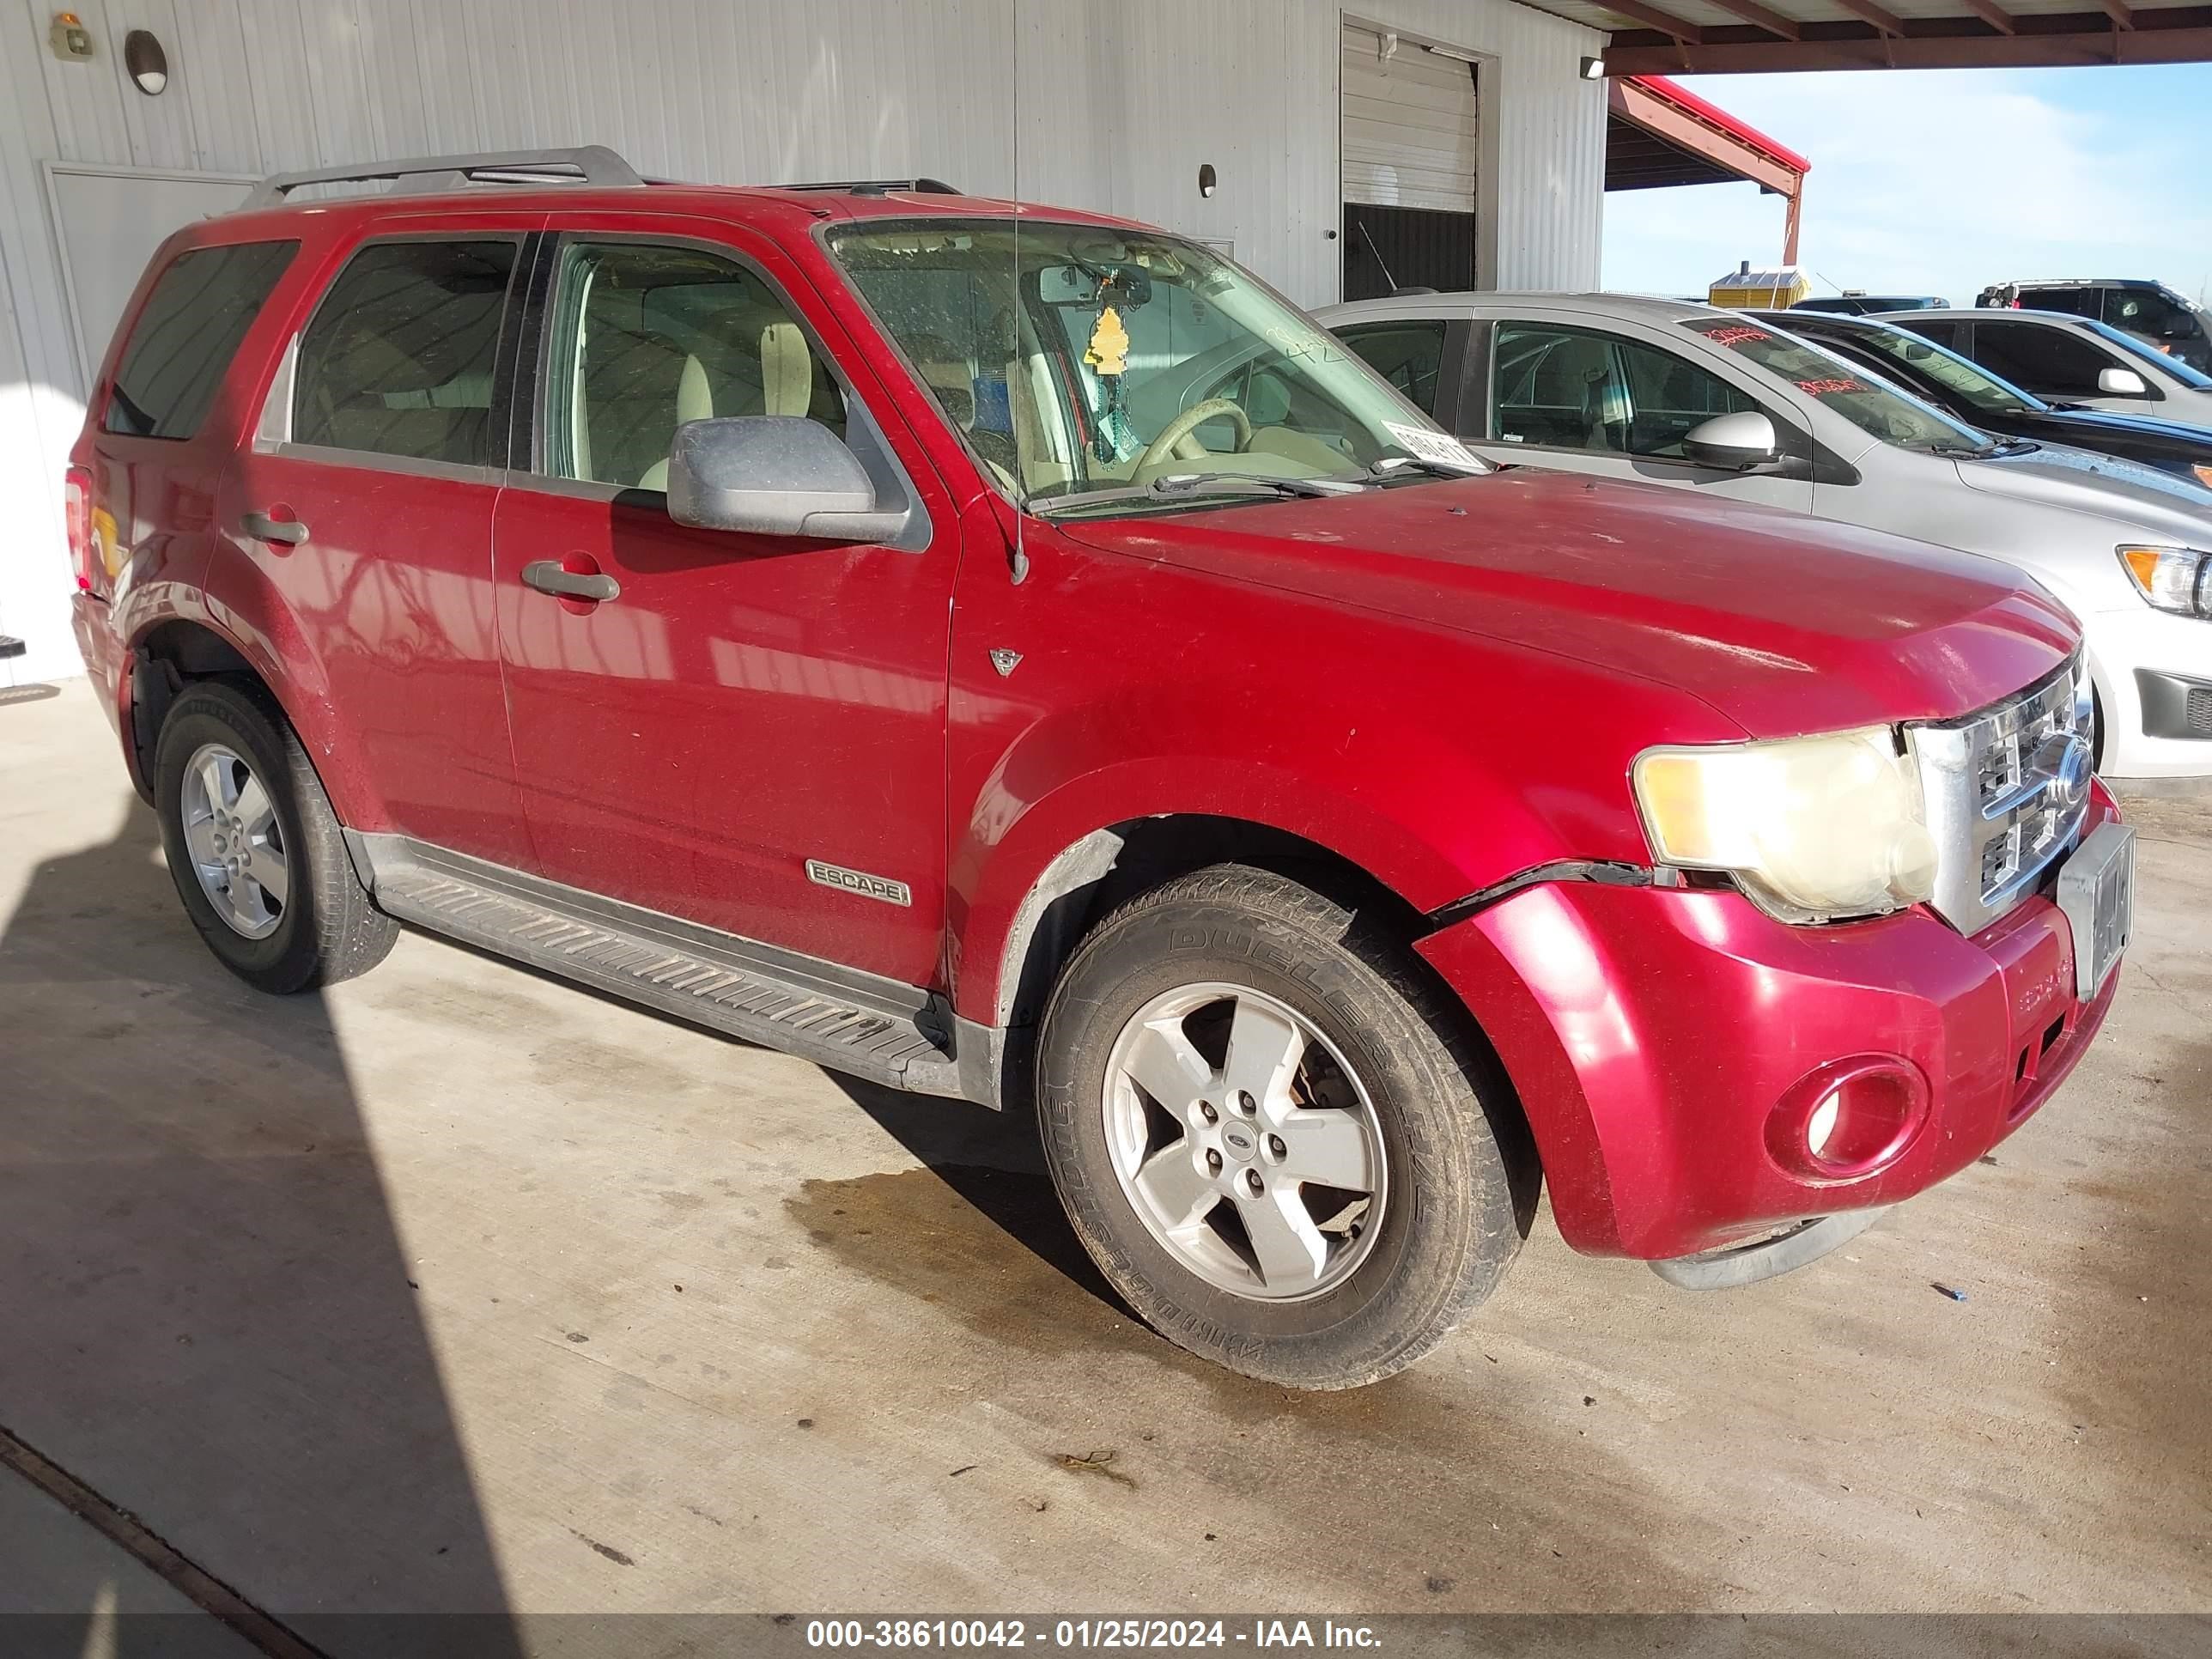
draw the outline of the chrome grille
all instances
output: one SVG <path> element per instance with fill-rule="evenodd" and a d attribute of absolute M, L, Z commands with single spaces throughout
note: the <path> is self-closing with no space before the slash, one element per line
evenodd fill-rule
<path fill-rule="evenodd" d="M 1963 933 L 1975 933 L 2018 904 L 2056 860 L 2078 841 L 2087 808 L 2094 700 L 2086 665 L 2079 659 L 2014 697 L 1960 720 L 1909 725 L 1907 737 L 1919 771 L 1929 823 L 1939 849 L 1934 908 Z"/>

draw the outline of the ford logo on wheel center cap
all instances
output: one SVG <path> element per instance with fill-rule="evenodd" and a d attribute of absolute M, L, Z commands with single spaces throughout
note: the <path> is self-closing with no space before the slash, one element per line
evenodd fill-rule
<path fill-rule="evenodd" d="M 1257 1150 L 1257 1141 L 1253 1133 L 1241 1125 L 1231 1124 L 1224 1127 L 1220 1135 L 1224 1149 L 1239 1159 L 1250 1158 Z"/>

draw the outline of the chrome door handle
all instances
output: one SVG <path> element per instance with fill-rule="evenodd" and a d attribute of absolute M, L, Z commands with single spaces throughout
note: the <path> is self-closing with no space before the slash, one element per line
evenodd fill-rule
<path fill-rule="evenodd" d="M 247 511 L 242 517 L 242 526 L 247 536 L 257 541 L 293 546 L 306 543 L 308 539 L 309 531 L 304 523 L 291 520 L 277 520 L 261 511 Z"/>
<path fill-rule="evenodd" d="M 598 602 L 611 601 L 617 598 L 621 588 L 614 578 L 603 574 L 583 574 L 566 570 L 557 561 L 540 560 L 525 565 L 520 579 L 531 588 L 547 594 Z"/>

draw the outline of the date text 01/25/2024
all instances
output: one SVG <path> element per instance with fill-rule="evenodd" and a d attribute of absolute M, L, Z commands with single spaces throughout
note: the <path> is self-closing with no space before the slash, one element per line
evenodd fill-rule
<path fill-rule="evenodd" d="M 1222 1620 L 1177 1619 L 937 1619 L 924 1620 L 812 1620 L 805 1626 L 805 1642 L 809 1648 L 851 1649 L 963 1650 L 1036 1648 L 1050 1650 L 1219 1649 L 1239 1645 L 1255 1649 L 1322 1649 L 1374 1650 L 1381 1646 L 1380 1637 L 1370 1626 L 1299 1619 L 1254 1619 L 1241 1626 Z"/>

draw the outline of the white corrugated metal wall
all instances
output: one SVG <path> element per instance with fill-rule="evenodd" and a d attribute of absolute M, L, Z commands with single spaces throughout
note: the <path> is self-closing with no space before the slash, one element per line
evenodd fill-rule
<path fill-rule="evenodd" d="M 1600 34 L 1504 0 L 72 0 L 99 45 L 93 64 L 62 64 L 46 51 L 49 0 L 0 0 L 0 629 L 32 641 L 33 656 L 0 667 L 0 684 L 73 672 L 59 519 L 59 474 L 81 416 L 81 388 L 39 162 L 52 160 L 247 174 L 367 157 L 596 142 L 615 145 L 648 173 L 721 181 L 933 173 L 974 190 L 1110 210 L 1233 245 L 1238 258 L 1309 305 L 1335 298 L 1338 270 L 1338 28 L 1346 15 L 1482 54 L 1485 145 L 1496 145 L 1489 257 L 1504 287 L 1595 286 L 1599 270 L 1605 109 L 1603 88 L 1577 78 L 1577 58 L 1601 48 Z M 118 62 L 124 34 L 149 27 L 167 46 L 172 80 L 158 99 L 131 89 Z M 1199 198 L 1199 163 L 1218 169 L 1219 193 Z"/>

